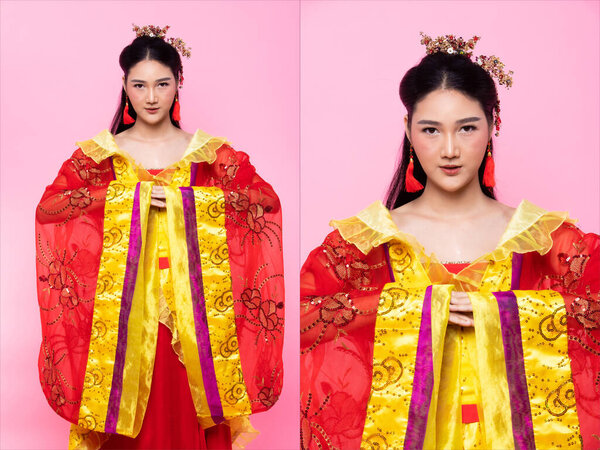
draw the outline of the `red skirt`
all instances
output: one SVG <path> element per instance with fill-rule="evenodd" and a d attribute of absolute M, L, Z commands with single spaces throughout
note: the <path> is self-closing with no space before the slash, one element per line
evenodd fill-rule
<path fill-rule="evenodd" d="M 119 435 L 113 435 L 101 448 L 106 449 L 231 449 L 231 437 L 229 425 L 223 424 L 204 430 L 198 425 L 195 409 L 189 387 L 185 368 L 173 350 L 171 344 L 171 333 L 167 327 L 160 323 L 159 327 L 155 363 L 151 391 L 147 408 L 140 433 L 136 438 L 130 438 Z"/>

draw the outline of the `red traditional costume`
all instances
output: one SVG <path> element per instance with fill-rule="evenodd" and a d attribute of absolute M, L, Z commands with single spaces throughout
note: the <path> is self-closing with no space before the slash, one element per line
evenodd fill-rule
<path fill-rule="evenodd" d="M 596 448 L 600 446 L 600 244 L 599 235 L 582 233 L 564 213 L 547 212 L 525 201 L 517 208 L 496 250 L 465 266 L 448 268 L 426 253 L 414 237 L 398 230 L 386 208 L 379 201 L 352 218 L 331 223 L 337 229 L 326 237 L 324 243 L 310 254 L 302 269 L 301 445 L 304 449 L 491 448 Z M 469 328 L 447 325 L 451 290 L 468 292 L 473 308 L 475 327 Z"/>
<path fill-rule="evenodd" d="M 269 409 L 276 402 L 282 388 L 283 282 L 280 203 L 271 186 L 257 175 L 246 154 L 233 150 L 224 140 L 196 131 L 181 161 L 159 172 L 149 173 L 118 148 L 112 135 L 106 130 L 91 140 L 79 143 L 79 149 L 63 165 L 54 183 L 47 188 L 36 211 L 37 269 L 43 340 L 39 357 L 40 379 L 48 402 L 57 413 L 72 423 L 70 442 L 72 448 L 99 448 L 108 438 L 107 447 L 204 448 L 216 435 L 216 447 L 231 445 L 227 427 L 217 424 L 230 424 L 233 438 L 251 429 L 246 416 Z M 163 211 L 150 206 L 152 185 L 164 186 L 167 206 Z"/>

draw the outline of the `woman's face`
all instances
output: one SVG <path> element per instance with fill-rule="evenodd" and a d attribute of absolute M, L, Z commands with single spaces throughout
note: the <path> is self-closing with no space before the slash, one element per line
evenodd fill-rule
<path fill-rule="evenodd" d="M 427 185 L 433 185 L 445 191 L 456 192 L 474 183 L 478 184 L 478 170 L 484 157 L 492 129 L 488 124 L 483 110 L 479 102 L 455 90 L 438 89 L 430 93 L 416 104 L 414 110 L 408 136 L 414 148 L 415 153 L 427 176 Z M 404 123 L 407 125 L 407 116 Z"/>
<path fill-rule="evenodd" d="M 174 76 L 169 67 L 155 60 L 142 60 L 131 68 L 128 75 L 127 80 L 124 80 L 124 87 L 129 98 L 130 105 L 138 115 L 136 120 L 145 122 L 149 124 L 158 124 L 165 120 L 169 120 L 169 111 L 173 103 L 177 88 Z"/>

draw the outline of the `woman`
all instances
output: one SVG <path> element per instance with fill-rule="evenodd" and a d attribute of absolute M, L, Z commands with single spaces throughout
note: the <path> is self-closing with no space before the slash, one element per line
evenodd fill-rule
<path fill-rule="evenodd" d="M 470 59 L 477 37 L 467 41 L 450 35 L 433 39 L 423 35 L 428 54 L 403 77 L 399 93 L 407 110 L 402 160 L 391 185 L 385 207 L 379 201 L 349 219 L 330 222 L 335 229 L 309 256 L 301 273 L 302 320 L 301 445 L 305 448 L 553 448 L 568 446 L 595 448 L 600 421 L 600 278 L 599 236 L 579 231 L 565 213 L 547 212 L 524 200 L 515 210 L 494 200 L 492 132 L 499 129 L 499 101 L 492 75 L 508 87 L 513 81 L 496 57 Z"/>
<path fill-rule="evenodd" d="M 38 294 L 41 313 L 43 337 L 39 360 L 41 385 L 52 408 L 72 424 L 69 446 L 77 448 L 230 448 L 232 439 L 253 431 L 246 416 L 270 408 L 280 395 L 282 379 L 283 288 L 280 203 L 272 187 L 257 175 L 246 154 L 233 150 L 224 139 L 212 137 L 199 130 L 191 134 L 180 129 L 179 89 L 183 81 L 180 53 L 189 57 L 189 51 L 180 39 L 164 39 L 168 27 L 134 27 L 138 37 L 121 52 L 120 63 L 124 73 L 121 101 L 110 132 L 105 130 L 92 139 L 82 142 L 71 158 L 64 163 L 54 183 L 47 187 L 36 212 Z"/>

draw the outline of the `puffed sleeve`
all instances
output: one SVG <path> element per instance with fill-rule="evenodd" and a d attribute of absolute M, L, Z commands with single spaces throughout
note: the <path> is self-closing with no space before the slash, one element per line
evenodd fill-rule
<path fill-rule="evenodd" d="M 328 235 L 323 244 L 311 252 L 301 270 L 301 394 L 301 445 L 302 449 L 340 447 L 354 440 L 359 446 L 371 384 L 374 331 L 378 301 L 383 285 L 390 281 L 383 247 L 374 248 L 368 255 L 362 254 L 354 245 L 345 241 L 337 230 Z M 329 377 L 332 373 L 340 376 Z"/>
<path fill-rule="evenodd" d="M 235 309 L 237 336 L 242 365 L 243 377 L 251 403 L 253 413 L 269 409 L 280 396 L 283 380 L 282 356 L 284 321 L 284 293 L 282 239 L 282 213 L 279 199 L 271 185 L 258 175 L 247 154 L 235 150 L 228 145 L 224 145 L 217 152 L 217 160 L 211 164 L 201 162 L 195 169 L 195 186 L 217 186 L 225 192 L 226 229 L 232 280 L 232 301 Z"/>
<path fill-rule="evenodd" d="M 51 407 L 60 415 L 73 423 L 77 423 L 90 337 L 94 298 L 100 258 L 103 242 L 103 214 L 107 187 L 113 177 L 110 159 L 97 164 L 78 149 L 63 165 L 53 183 L 47 187 L 37 207 L 35 221 L 37 291 L 42 325 L 42 341 L 39 357 L 39 375 L 43 391 Z"/>
<path fill-rule="evenodd" d="M 533 253 L 524 255 L 521 282 L 522 288 L 533 289 L 550 289 L 558 292 L 564 297 L 567 314 L 567 326 L 569 341 L 569 354 L 575 389 L 576 406 L 580 424 L 584 448 L 596 448 L 600 443 L 597 437 L 600 426 L 600 237 L 596 234 L 583 232 L 571 224 L 564 224 L 552 234 L 553 245 L 551 250 L 544 255 Z"/>

